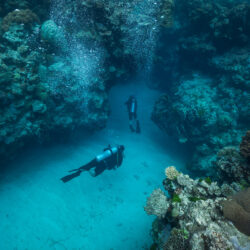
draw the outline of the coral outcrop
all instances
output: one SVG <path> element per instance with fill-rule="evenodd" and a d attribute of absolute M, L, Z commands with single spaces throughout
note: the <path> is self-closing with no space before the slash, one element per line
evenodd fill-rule
<path fill-rule="evenodd" d="M 154 225 L 154 239 L 155 243 L 159 249 L 228 249 L 234 249 L 235 237 L 240 247 L 250 246 L 250 241 L 246 235 L 241 233 L 244 229 L 244 233 L 248 232 L 246 226 L 249 220 L 245 221 L 245 225 L 240 225 L 242 230 L 237 230 L 239 220 L 236 222 L 237 226 L 232 225 L 229 220 L 225 219 L 223 215 L 223 211 L 227 218 L 231 217 L 231 220 L 236 220 L 236 209 L 229 214 L 228 210 L 231 205 L 226 197 L 238 192 L 241 187 L 237 184 L 229 185 L 225 184 L 221 187 L 215 182 L 211 182 L 205 179 L 200 179 L 194 180 L 187 175 L 181 174 L 174 180 L 165 179 L 163 183 L 166 190 L 170 196 L 165 202 L 169 205 L 164 216 L 158 217 Z M 157 199 L 151 203 L 152 211 L 154 211 L 154 207 L 158 209 Z M 166 229 L 168 224 L 172 225 L 171 233 Z M 249 219 L 244 213 L 241 218 Z"/>
<path fill-rule="evenodd" d="M 178 171 L 172 167 L 166 169 L 168 173 L 174 172 L 174 175 L 167 175 L 163 182 L 163 185 L 166 191 L 164 202 L 169 207 L 159 216 L 155 212 L 147 213 L 157 215 L 157 217 L 152 226 L 152 234 L 154 242 L 153 248 L 166 250 L 183 249 L 202 250 L 211 249 L 250 249 L 249 231 L 250 227 L 250 190 L 249 167 L 236 148 L 230 147 L 226 147 L 217 154 L 216 171 L 220 177 L 216 176 L 212 177 L 206 177 L 194 179 Z M 153 199 L 153 194 L 160 192 L 163 198 L 165 193 L 159 189 L 155 190 L 147 202 L 147 208 L 150 204 L 150 211 L 155 211 L 162 205 L 162 199 Z M 213 181 L 213 179 L 220 179 L 220 183 Z"/>
<path fill-rule="evenodd" d="M 30 10 L 31 9 L 21 10 L 17 9 L 12 12 L 8 13 L 8 15 L 2 19 L 1 27 L 5 32 L 8 31 L 9 27 L 14 24 L 32 25 L 34 23 L 39 23 L 40 21 L 37 15 Z"/>
<path fill-rule="evenodd" d="M 240 137 L 243 133 L 238 126 L 239 116 L 237 110 L 237 103 L 234 102 L 234 99 L 229 98 L 225 95 L 221 98 L 222 94 L 219 89 L 216 88 L 216 82 L 214 82 L 210 79 L 196 75 L 194 79 L 181 82 L 175 89 L 175 93 L 174 96 L 164 95 L 156 102 L 152 114 L 152 118 L 160 128 L 168 134 L 177 138 L 180 143 L 190 142 L 195 148 L 193 155 L 193 162 L 191 165 L 191 170 L 207 171 L 211 171 L 210 165 L 214 158 L 214 153 L 225 145 L 235 145 L 239 143 Z M 196 163 L 199 162 L 199 170 Z"/>

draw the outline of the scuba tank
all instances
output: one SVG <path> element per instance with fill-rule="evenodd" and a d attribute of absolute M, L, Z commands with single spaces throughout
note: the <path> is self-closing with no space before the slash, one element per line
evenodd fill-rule
<path fill-rule="evenodd" d="M 105 150 L 102 154 L 96 156 L 96 158 L 97 162 L 98 162 L 102 161 L 106 159 L 112 155 L 118 152 L 118 148 L 116 147 L 111 147 L 113 148 L 109 148 Z"/>
<path fill-rule="evenodd" d="M 130 112 L 133 113 L 135 112 L 135 99 L 132 99 L 131 107 Z"/>

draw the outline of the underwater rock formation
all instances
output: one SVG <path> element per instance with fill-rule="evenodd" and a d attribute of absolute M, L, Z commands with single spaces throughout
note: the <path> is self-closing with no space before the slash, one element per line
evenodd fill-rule
<path fill-rule="evenodd" d="M 231 214 L 228 214 L 229 201 L 225 198 L 241 190 L 241 186 L 236 183 L 230 185 L 226 184 L 219 186 L 216 182 L 212 182 L 210 178 L 197 179 L 195 180 L 180 172 L 177 177 L 173 179 L 166 178 L 163 182 L 165 189 L 169 195 L 167 199 L 168 209 L 164 216 L 159 217 L 153 222 L 152 233 L 154 242 L 153 249 L 163 249 L 170 250 L 178 249 L 182 250 L 191 249 L 234 249 L 236 243 L 238 248 L 247 249 L 250 245 L 249 237 L 241 232 L 247 233 L 248 224 L 240 225 L 236 222 L 236 227 L 228 220 L 224 218 L 222 211 L 224 211 L 225 215 L 233 221 L 238 220 L 233 215 L 233 210 Z M 158 200 L 154 198 L 155 204 L 151 202 L 152 209 L 159 207 Z M 171 225 L 171 230 L 170 235 L 168 229 L 167 225 Z M 248 220 L 243 223 L 250 223 Z M 238 230 L 238 225 L 241 230 Z"/>

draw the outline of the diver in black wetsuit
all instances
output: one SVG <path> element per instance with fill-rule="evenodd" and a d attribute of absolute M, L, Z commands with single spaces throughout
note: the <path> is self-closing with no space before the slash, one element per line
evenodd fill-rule
<path fill-rule="evenodd" d="M 112 147 L 109 145 L 108 147 L 104 149 L 102 154 L 96 156 L 93 160 L 79 168 L 68 171 L 71 172 L 75 172 L 60 179 L 64 182 L 64 183 L 69 181 L 74 178 L 78 176 L 80 176 L 81 172 L 85 171 L 89 171 L 90 173 L 93 177 L 95 177 L 101 174 L 104 170 L 108 169 L 109 170 L 118 168 L 122 163 L 124 155 L 123 154 L 125 147 L 122 145 Z M 94 169 L 93 173 L 90 171 L 93 167 Z"/>
<path fill-rule="evenodd" d="M 133 132 L 140 133 L 141 131 L 139 121 L 137 118 L 137 101 L 134 96 L 131 95 L 127 101 L 126 100 L 125 104 L 127 107 L 129 118 L 129 127 L 132 133 Z M 133 123 L 135 123 L 135 127 L 134 129 Z"/>

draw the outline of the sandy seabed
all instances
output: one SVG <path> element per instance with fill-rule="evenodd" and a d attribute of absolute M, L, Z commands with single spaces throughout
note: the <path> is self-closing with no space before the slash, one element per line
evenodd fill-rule
<path fill-rule="evenodd" d="M 151 243 L 150 229 L 154 217 L 146 214 L 143 208 L 149 195 L 155 188 L 162 187 L 162 181 L 164 177 L 165 166 L 174 165 L 180 170 L 184 170 L 184 161 L 185 149 L 176 143 L 157 128 L 150 119 L 153 103 L 159 95 L 157 91 L 150 90 L 142 84 L 133 84 L 114 87 L 110 93 L 111 115 L 106 128 L 92 135 L 80 134 L 68 144 L 47 146 L 33 149 L 23 153 L 5 172 L 0 175 L 0 215 L 1 219 L 0 228 L 1 239 L 0 244 L 0 249 L 7 250 L 16 249 L 20 250 L 27 249 L 31 250 L 48 249 L 119 250 L 132 250 L 147 249 Z M 118 143 L 126 146 L 124 164 L 117 170 L 106 171 L 96 178 L 91 177 L 88 172 L 84 173 L 79 177 L 65 184 L 60 181 L 61 177 L 67 174 L 68 170 L 79 167 L 90 160 L 97 154 L 101 152 L 106 145 Z M 138 100 L 138 113 L 142 131 L 140 135 L 130 133 L 128 126 L 128 119 L 124 103 L 130 94 L 135 94 Z"/>

